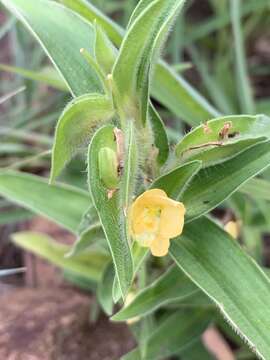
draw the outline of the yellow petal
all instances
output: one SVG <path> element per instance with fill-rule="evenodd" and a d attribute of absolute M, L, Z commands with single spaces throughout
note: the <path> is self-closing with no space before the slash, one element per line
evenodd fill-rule
<path fill-rule="evenodd" d="M 151 252 L 153 256 L 161 257 L 167 255 L 170 243 L 169 240 L 169 239 L 170 238 L 158 236 L 151 244 L 150 247 Z"/>
<path fill-rule="evenodd" d="M 162 191 L 164 190 L 156 189 L 152 189 L 146 191 L 138 197 L 135 201 L 133 205 L 135 208 L 143 206 L 143 207 L 151 205 L 152 206 L 158 205 L 160 200 L 161 202 L 168 199 L 166 192 Z"/>
<path fill-rule="evenodd" d="M 139 246 L 146 247 L 150 247 L 152 243 L 155 239 L 156 237 L 155 235 L 151 233 L 144 232 L 140 234 L 134 234 L 133 236 L 136 241 L 141 245 Z"/>
<path fill-rule="evenodd" d="M 234 221 L 229 221 L 225 226 L 224 228 L 226 232 L 227 231 L 234 239 L 237 239 L 239 235 L 239 223 Z"/>
<path fill-rule="evenodd" d="M 161 202 L 159 198 L 166 199 L 167 196 L 165 192 L 159 189 L 152 189 L 145 192 L 138 197 L 134 202 L 131 207 L 129 216 L 131 220 L 130 225 L 131 233 L 136 234 L 148 229 L 145 229 L 145 224 L 143 220 L 145 215 L 145 209 L 154 207 Z M 156 223 L 152 226 L 156 228 Z M 151 224 L 150 225 L 151 228 Z"/>
<path fill-rule="evenodd" d="M 169 238 L 172 238 L 178 236 L 182 233 L 184 224 L 185 206 L 181 203 L 180 203 L 173 201 L 174 205 L 167 206 L 163 209 L 161 213 L 160 226 L 160 230 L 159 232 L 160 236 L 165 236 Z"/>

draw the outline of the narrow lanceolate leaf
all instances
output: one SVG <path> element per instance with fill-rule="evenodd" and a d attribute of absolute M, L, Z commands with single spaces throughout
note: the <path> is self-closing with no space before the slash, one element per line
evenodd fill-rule
<path fill-rule="evenodd" d="M 263 115 L 252 116 L 242 115 L 236 116 L 228 116 L 222 117 L 208 121 L 203 125 L 197 127 L 186 135 L 177 145 L 175 150 L 178 157 L 180 157 L 182 161 L 186 161 L 186 159 L 200 159 L 203 155 L 203 159 L 207 162 L 207 158 L 208 152 L 211 161 L 215 160 L 218 161 L 224 152 L 225 156 L 236 154 L 237 150 L 241 151 L 244 145 L 249 143 L 243 143 L 241 148 L 238 143 L 241 140 L 253 140 L 262 137 L 270 137 L 270 118 Z M 213 148 L 216 148 L 215 157 L 213 155 Z"/>
<path fill-rule="evenodd" d="M 58 121 L 52 155 L 52 164 L 50 181 L 52 182 L 62 171 L 66 164 L 76 153 L 82 147 L 90 140 L 90 136 L 93 132 L 96 126 L 112 117 L 114 112 L 111 100 L 103 95 L 95 94 L 86 94 L 74 99 L 64 110 Z"/>
<path fill-rule="evenodd" d="M 16 245 L 39 256 L 60 267 L 61 269 L 69 271 L 86 279 L 96 282 L 100 280 L 103 270 L 108 262 L 108 256 L 105 255 L 96 251 L 89 252 L 72 258 L 65 258 L 65 253 L 69 251 L 69 246 L 58 243 L 48 236 L 44 234 L 32 232 L 20 232 L 12 235 L 12 239 Z"/>
<path fill-rule="evenodd" d="M 189 151 L 188 150 L 185 156 L 189 156 L 184 160 L 185 154 L 181 161 L 182 162 L 190 161 L 194 160 L 198 160 L 202 162 L 202 167 L 206 168 L 207 167 L 216 165 L 221 163 L 248 149 L 250 147 L 267 139 L 266 137 L 259 137 L 257 138 L 241 139 L 236 142 L 228 142 L 223 145 L 219 146 L 206 146 L 205 150 L 199 149 L 191 151 L 189 155 L 188 155 Z"/>
<path fill-rule="evenodd" d="M 139 270 L 148 253 L 148 249 L 140 246 L 136 241 L 132 243 L 132 247 L 131 250 L 133 261 L 134 266 L 134 270 L 133 279 Z M 114 303 L 117 303 L 121 298 L 121 292 L 117 281 L 114 281 L 113 288 L 113 297 Z"/>
<path fill-rule="evenodd" d="M 151 186 L 151 188 L 156 188 L 164 190 L 170 198 L 172 198 L 176 200 L 180 200 L 181 196 L 182 195 L 192 179 L 198 172 L 201 168 L 201 161 L 194 161 L 180 166 L 164 175 L 155 180 Z"/>
<path fill-rule="evenodd" d="M 24 222 L 33 218 L 34 214 L 31 212 L 27 210 L 18 208 L 12 209 L 8 208 L 6 209 L 1 209 L 0 220 L 0 225 L 8 225 L 16 223 Z"/>
<path fill-rule="evenodd" d="M 183 195 L 181 200 L 187 208 L 186 221 L 191 221 L 200 216 L 210 211 L 236 191 L 243 184 L 248 180 L 264 170 L 270 165 L 270 141 L 265 141 L 251 147 L 232 158 L 217 165 L 201 169 L 198 173 L 192 180 Z"/>
<path fill-rule="evenodd" d="M 45 179 L 33 175 L 12 171 L 0 171 L 0 195 L 36 213 L 46 217 L 60 225 L 75 233 L 84 213 L 88 208 L 91 201 L 88 193 L 77 188 L 61 184 L 49 185 Z"/>
<path fill-rule="evenodd" d="M 93 71 L 80 53 L 80 48 L 86 48 L 93 56 L 94 52 L 94 30 L 92 25 L 83 21 L 77 14 L 57 3 L 52 1 L 42 0 L 2 0 L 2 2 L 31 32 L 40 43 L 55 66 L 60 72 L 72 94 L 76 96 L 91 92 L 102 92 L 102 86 L 94 70 Z"/>
<path fill-rule="evenodd" d="M 160 307 L 176 300 L 180 301 L 186 299 L 187 303 L 189 296 L 199 292 L 198 288 L 192 282 L 185 274 L 174 266 L 172 266 L 167 272 L 160 277 L 152 284 L 141 291 L 130 304 L 121 310 L 110 319 L 116 321 L 124 321 L 139 316 L 141 317 L 153 312 Z"/>
<path fill-rule="evenodd" d="M 128 26 L 127 24 L 127 29 L 131 28 L 130 27 L 138 17 L 147 7 L 148 6 L 154 1 L 152 0 L 140 0 L 132 13 L 129 19 Z"/>
<path fill-rule="evenodd" d="M 185 121 L 192 126 L 196 126 L 202 122 L 206 121 L 210 118 L 220 116 L 220 113 L 203 98 L 186 80 L 164 62 L 159 62 L 155 68 L 152 87 L 151 88 L 151 95 L 171 111 L 177 116 Z"/>
<path fill-rule="evenodd" d="M 133 264 L 127 237 L 126 236 L 126 221 L 124 205 L 121 201 L 120 191 L 114 191 L 113 194 L 109 194 L 108 190 L 100 177 L 99 168 L 99 153 L 100 149 L 106 147 L 110 148 L 114 151 L 116 151 L 116 143 L 113 128 L 114 127 L 107 125 L 98 130 L 92 139 L 89 149 L 88 169 L 89 173 L 89 186 L 92 198 L 100 219 L 112 256 L 115 268 L 115 273 L 119 283 L 122 297 L 126 295 L 132 280 L 133 272 Z"/>
<path fill-rule="evenodd" d="M 104 238 L 104 233 L 100 224 L 93 224 L 93 225 L 81 233 L 78 238 L 74 244 L 71 248 L 69 253 L 64 256 L 68 257 L 72 257 L 84 252 L 86 250 L 91 246 L 97 244 L 100 240 Z"/>
<path fill-rule="evenodd" d="M 56 71 L 53 67 L 46 67 L 38 71 L 34 71 L 26 69 L 8 65 L 4 64 L 0 64 L 0 70 L 12 73 L 17 74 L 27 79 L 28 79 L 40 82 L 48 85 L 60 90 L 67 91 L 68 89 L 63 80 Z"/>
<path fill-rule="evenodd" d="M 270 201 L 270 182 L 266 180 L 258 178 L 254 179 L 252 179 L 240 188 L 240 192 L 251 196 L 256 198 L 257 199 L 261 199 Z"/>
<path fill-rule="evenodd" d="M 157 56 L 159 51 L 167 36 L 170 26 L 180 10 L 184 2 L 183 0 L 155 0 L 148 5 L 139 15 L 128 30 L 121 46 L 120 51 L 113 70 L 113 78 L 115 89 L 115 98 L 119 108 L 127 115 L 135 118 L 145 124 L 147 117 L 149 94 L 149 83 L 153 63 Z"/>
<path fill-rule="evenodd" d="M 104 72 L 106 74 L 110 74 L 117 56 L 117 50 L 114 46 L 101 27 L 96 23 L 95 24 L 96 37 L 95 42 L 95 55 L 97 62 L 100 66 Z"/>
<path fill-rule="evenodd" d="M 254 113 L 255 107 L 254 101 L 252 93 L 252 89 L 251 84 L 249 80 L 248 68 L 247 64 L 245 51 L 244 36 L 243 34 L 244 30 L 241 25 L 241 16 L 242 4 L 245 4 L 240 0 L 230 0 L 230 8 L 232 27 L 234 40 L 235 60 L 235 76 L 237 80 L 237 84 L 239 97 L 239 101 L 241 106 L 241 111 L 246 112 L 251 114 Z"/>
<path fill-rule="evenodd" d="M 190 278 L 198 286 L 216 303 L 224 316 L 235 330 L 250 346 L 252 350 L 256 352 L 259 357 L 267 360 L 270 356 L 270 284 L 269 280 L 264 273 L 250 257 L 245 254 L 237 243 L 232 238 L 210 219 L 205 218 L 201 218 L 185 226 L 184 232 L 182 236 L 172 241 L 170 251 L 171 255 L 178 265 Z"/>
<path fill-rule="evenodd" d="M 114 278 L 114 266 L 112 262 L 110 262 L 104 270 L 102 276 L 101 280 L 98 285 L 97 296 L 97 298 L 100 304 L 107 315 L 111 315 L 113 310 L 113 308 L 112 289 Z"/>
<path fill-rule="evenodd" d="M 185 349 L 184 350 L 180 352 L 181 358 L 183 360 L 199 360 L 197 359 L 204 360 L 215 360 L 215 359 L 211 353 L 207 350 L 201 339 L 193 343 Z"/>
<path fill-rule="evenodd" d="M 81 218 L 81 220 L 78 226 L 77 231 L 78 234 L 81 234 L 87 230 L 95 224 L 99 224 L 99 220 L 97 212 L 95 207 L 92 202 L 91 202 L 89 206 L 85 212 L 83 214 Z"/>
<path fill-rule="evenodd" d="M 209 323 L 210 319 L 210 313 L 204 310 L 188 310 L 186 309 L 177 311 L 166 316 L 159 322 L 153 331 L 146 340 L 144 351 L 142 358 L 145 360 L 155 360 L 168 358 L 170 356 L 181 351 L 201 336 Z"/>
<path fill-rule="evenodd" d="M 140 348 L 137 348 L 124 355 L 119 359 L 121 360 L 140 360 L 142 359 L 141 356 L 139 349 Z"/>
<path fill-rule="evenodd" d="M 87 20 L 92 23 L 95 21 L 102 27 L 109 36 L 114 44 L 118 46 L 121 44 L 123 33 L 124 35 L 124 30 L 117 24 L 99 10 L 96 7 L 86 0 L 60 0 L 65 6 L 71 9 L 76 12 Z"/>
<path fill-rule="evenodd" d="M 168 139 L 165 127 L 161 118 L 158 113 L 155 109 L 152 104 L 151 104 L 149 108 L 149 116 L 150 124 L 152 129 L 155 147 L 158 149 L 157 161 L 159 165 L 163 165 L 166 161 L 168 159 L 169 153 L 169 146 Z"/>

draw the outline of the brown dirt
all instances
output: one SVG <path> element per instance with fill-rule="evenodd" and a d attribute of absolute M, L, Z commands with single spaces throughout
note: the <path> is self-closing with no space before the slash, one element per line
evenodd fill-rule
<path fill-rule="evenodd" d="M 95 325 L 89 323 L 89 311 L 95 300 L 70 289 L 60 288 L 51 290 L 47 289 L 38 290 L 26 289 L 13 290 L 1 297 L 0 318 L 0 359 L 13 360 L 94 360 L 112 360 L 117 359 L 133 347 L 134 343 L 128 328 L 122 324 L 114 324 L 101 316 Z"/>
<path fill-rule="evenodd" d="M 61 271 L 47 262 L 28 253 L 23 253 L 23 264 L 28 269 L 24 275 L 24 284 L 29 288 L 16 288 L 0 282 L 0 360 L 85 360 L 114 360 L 129 351 L 134 345 L 134 341 L 126 325 L 110 323 L 104 316 L 100 317 L 96 323 L 89 323 L 91 305 L 95 305 L 95 299 L 89 295 L 80 293 L 79 289 L 71 289 L 65 284 L 61 275 Z M 61 243 L 71 244 L 74 240 L 74 236 L 43 218 L 36 217 L 22 227 L 26 229 L 46 233 Z"/>

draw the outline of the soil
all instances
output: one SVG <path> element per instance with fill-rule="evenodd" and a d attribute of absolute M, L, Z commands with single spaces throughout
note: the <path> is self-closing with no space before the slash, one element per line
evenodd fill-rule
<path fill-rule="evenodd" d="M 64 287 L 51 289 L 18 289 L 9 291 L 1 297 L 0 318 L 0 359 L 13 360 L 76 360 L 80 359 L 97 360 L 112 360 L 117 359 L 134 347 L 134 342 L 126 325 L 111 323 L 102 315 L 95 324 L 89 322 L 89 310 L 94 304 L 94 298 Z"/>
<path fill-rule="evenodd" d="M 83 293 L 78 289 L 72 288 L 65 283 L 58 269 L 45 261 L 30 254 L 22 252 L 18 257 L 18 250 L 9 241 L 4 249 L 6 256 L 15 260 L 11 263 L 15 266 L 22 265 L 26 266 L 26 271 L 23 277 L 14 276 L 4 278 L 5 282 L 0 283 L 0 359 L 11 360 L 110 360 L 119 359 L 121 355 L 125 354 L 135 346 L 134 340 L 126 324 L 116 324 L 109 321 L 102 313 L 94 324 L 90 322 L 90 310 L 96 305 L 95 298 L 90 294 Z M 48 221 L 36 216 L 33 220 L 23 225 L 22 229 L 46 233 L 60 242 L 71 244 L 75 238 L 69 233 Z M 13 229 L 2 227 L 7 240 Z M 4 257 L 0 256 L 0 267 Z"/>

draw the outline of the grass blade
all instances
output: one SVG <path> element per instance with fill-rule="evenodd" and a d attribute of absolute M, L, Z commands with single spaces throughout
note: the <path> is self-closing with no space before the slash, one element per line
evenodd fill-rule
<path fill-rule="evenodd" d="M 236 64 L 236 68 L 235 69 L 236 73 L 236 77 L 238 80 L 238 91 L 239 99 L 241 106 L 241 110 L 243 113 L 247 113 L 251 114 L 255 112 L 255 107 L 252 94 L 251 86 L 248 75 L 244 45 L 244 41 L 241 26 L 241 8 L 242 0 L 230 0 L 231 12 L 231 17 L 234 39 L 235 44 L 234 44 Z"/>
<path fill-rule="evenodd" d="M 50 219 L 60 225 L 75 233 L 80 222 L 82 216 L 89 206 L 91 201 L 89 194 L 76 188 L 60 184 L 49 185 L 45 179 L 33 175 L 12 171 L 0 171 L 0 195 L 34 212 Z"/>

